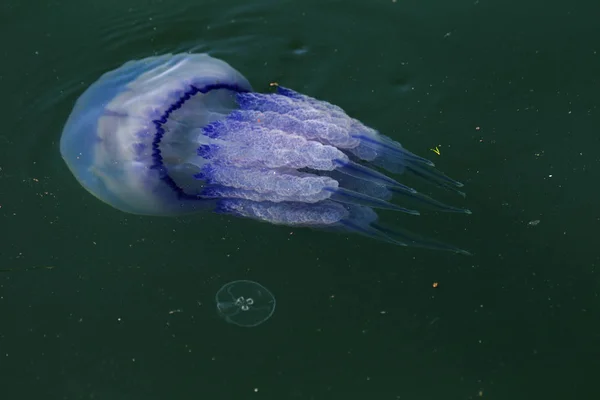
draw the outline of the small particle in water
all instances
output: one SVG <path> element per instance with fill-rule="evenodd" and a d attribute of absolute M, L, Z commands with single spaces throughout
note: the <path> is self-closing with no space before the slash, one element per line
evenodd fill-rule
<path fill-rule="evenodd" d="M 307 53 L 308 53 L 308 48 L 304 47 L 303 47 L 295 49 L 294 48 L 293 53 L 296 55 L 303 55 Z"/>
<path fill-rule="evenodd" d="M 430 150 L 439 156 L 440 155 L 441 155 L 440 151 L 438 146 L 434 147 L 436 148 L 431 148 Z"/>
<path fill-rule="evenodd" d="M 540 222 L 540 220 L 531 220 L 533 221 L 529 221 L 528 224 L 530 226 L 537 226 Z"/>
<path fill-rule="evenodd" d="M 437 288 L 439 285 L 439 283 L 437 282 L 433 282 L 432 286 L 433 288 Z"/>

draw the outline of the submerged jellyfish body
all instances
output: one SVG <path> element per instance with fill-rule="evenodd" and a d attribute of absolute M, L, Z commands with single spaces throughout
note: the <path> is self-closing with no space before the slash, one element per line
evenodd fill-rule
<path fill-rule="evenodd" d="M 396 205 L 393 198 L 404 195 L 442 211 L 468 213 L 468 210 L 445 205 L 402 184 L 381 171 L 397 174 L 410 173 L 448 189 L 457 190 L 462 184 L 437 171 L 431 162 L 408 151 L 397 142 L 350 117 L 339 107 L 277 85 L 275 93 L 255 93 L 246 78 L 225 62 L 203 54 L 168 54 L 129 62 L 117 69 L 105 74 L 85 91 L 78 100 L 64 128 L 60 143 L 61 154 L 74 175 L 85 188 L 99 199 L 122 211 L 145 215 L 177 215 L 207 210 L 244 217 L 281 225 L 310 227 L 354 232 L 400 245 L 425 247 L 467 253 L 455 247 L 382 226 L 374 209 L 380 208 L 418 215 L 417 211 Z"/>
<path fill-rule="evenodd" d="M 254 327 L 259 325 L 266 321 L 273 315 L 276 304 L 275 298 L 271 292 L 259 283 L 247 280 L 238 280 L 226 284 L 220 288 L 216 295 L 217 310 L 220 316 L 224 318 L 227 322 L 244 327 Z"/>

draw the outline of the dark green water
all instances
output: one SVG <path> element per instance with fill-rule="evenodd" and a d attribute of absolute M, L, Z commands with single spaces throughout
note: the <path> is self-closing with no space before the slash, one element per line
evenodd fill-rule
<path fill-rule="evenodd" d="M 591 399 L 600 397 L 600 274 L 597 230 L 600 225 L 598 179 L 600 64 L 600 6 L 589 0 L 551 4 L 538 0 L 306 1 L 17 1 L 0 2 L 0 116 L 0 339 L 0 400 L 41 399 L 374 399 L 511 399 Z M 139 217 L 121 213 L 96 200 L 79 186 L 60 157 L 58 145 L 62 127 L 78 95 L 104 72 L 132 59 L 192 49 L 224 59 L 244 74 L 260 92 L 273 81 L 336 104 L 421 155 L 433 158 L 441 170 L 466 183 L 466 200 L 435 190 L 436 197 L 474 210 L 472 216 L 429 213 L 414 217 L 383 213 L 387 221 L 471 250 L 473 257 L 391 246 L 361 237 L 285 228 L 210 214 L 178 219 Z M 218 318 L 213 296 L 223 284 L 236 279 L 256 280 L 272 290 L 278 307 L 269 322 L 247 330 Z M 437 146 L 442 150 L 439 158 L 428 149 Z"/>

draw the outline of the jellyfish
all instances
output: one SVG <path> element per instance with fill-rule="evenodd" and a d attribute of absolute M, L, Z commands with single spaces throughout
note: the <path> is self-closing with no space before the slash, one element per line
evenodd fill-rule
<path fill-rule="evenodd" d="M 221 287 L 216 295 L 217 310 L 220 316 L 224 318 L 227 322 L 244 327 L 253 327 L 263 323 L 271 317 L 275 310 L 276 302 L 272 293 L 259 283 L 247 280 L 236 280 L 228 283 Z"/>
<path fill-rule="evenodd" d="M 404 196 L 440 211 L 470 214 L 468 209 L 446 205 L 398 181 L 393 175 L 410 174 L 445 189 L 464 195 L 459 189 L 464 185 L 437 170 L 432 162 L 411 152 L 395 141 L 351 117 L 340 107 L 276 84 L 268 93 L 255 92 L 246 78 L 226 62 L 205 54 L 182 53 L 157 56 L 131 61 L 103 75 L 79 97 L 64 127 L 60 141 L 61 154 L 69 169 L 83 187 L 98 199 L 123 212 L 153 216 L 175 216 L 199 212 L 213 212 L 248 218 L 273 224 L 356 233 L 397 245 L 430 248 L 465 254 L 469 253 L 454 246 L 425 238 L 381 222 L 375 210 L 379 209 L 419 216 L 419 211 L 399 205 L 396 200 Z"/>

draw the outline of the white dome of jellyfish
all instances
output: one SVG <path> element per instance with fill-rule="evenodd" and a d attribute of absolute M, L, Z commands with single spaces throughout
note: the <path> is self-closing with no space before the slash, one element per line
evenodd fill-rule
<path fill-rule="evenodd" d="M 401 183 L 390 175 L 411 174 L 438 186 L 461 194 L 462 184 L 435 169 L 432 162 L 408 151 L 399 143 L 347 115 L 341 108 L 277 85 L 274 93 L 255 93 L 246 78 L 227 63 L 204 54 L 173 54 L 131 61 L 103 75 L 80 96 L 64 128 L 60 142 L 60 151 L 70 170 L 85 189 L 102 201 L 123 212 L 155 216 L 173 216 L 203 211 L 227 214 L 280 225 L 356 233 L 397 245 L 430 248 L 464 254 L 470 254 L 454 246 L 421 237 L 381 222 L 375 210 L 385 209 L 418 216 L 420 212 L 397 204 L 398 197 L 408 197 L 439 211 L 470 214 L 468 209 L 443 204 Z"/>
<path fill-rule="evenodd" d="M 260 325 L 271 317 L 275 310 L 276 302 L 272 293 L 259 283 L 247 280 L 237 280 L 225 284 L 217 293 L 215 297 L 218 314 L 222 317 L 229 323 L 244 327 L 254 327 Z"/>

